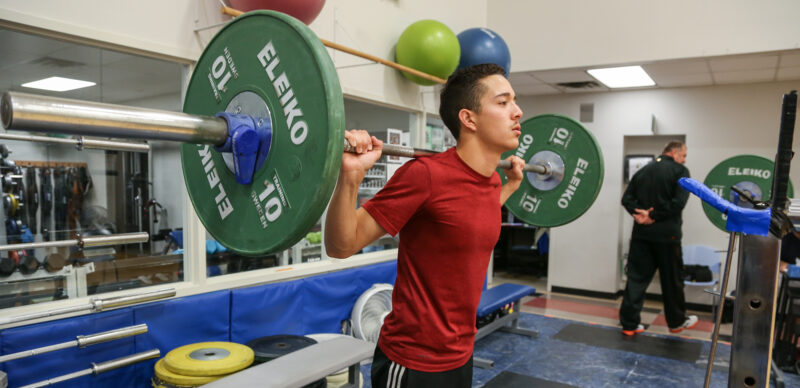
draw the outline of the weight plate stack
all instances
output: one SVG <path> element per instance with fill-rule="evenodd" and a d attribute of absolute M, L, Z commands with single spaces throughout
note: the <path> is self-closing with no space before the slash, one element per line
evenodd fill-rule
<path fill-rule="evenodd" d="M 163 359 L 163 365 L 166 370 L 178 375 L 200 377 L 220 377 L 244 369 L 253 363 L 254 357 L 253 350 L 244 345 L 228 342 L 202 342 L 179 347 L 169 352 Z"/>
<path fill-rule="evenodd" d="M 714 167 L 705 178 L 704 184 L 723 198 L 740 207 L 753 208 L 751 204 L 739 196 L 735 191 L 731 190 L 731 186 L 735 186 L 750 195 L 755 201 L 765 201 L 771 198 L 772 182 L 772 174 L 774 170 L 774 162 L 764 157 L 753 155 L 737 155 L 721 162 Z M 703 201 L 702 206 L 708 219 L 719 229 L 726 232 L 726 216 Z M 793 197 L 793 185 L 790 180 L 787 192 L 788 197 Z"/>
<path fill-rule="evenodd" d="M 528 164 L 535 165 L 543 165 L 549 169 L 549 174 L 526 173 L 518 190 L 513 193 L 505 204 L 508 210 L 518 218 L 529 224 L 544 227 L 553 227 L 563 225 L 576 219 L 589 209 L 601 190 L 604 177 L 604 166 L 602 152 L 594 136 L 576 121 L 568 117 L 554 114 L 546 114 L 527 119 L 521 123 L 521 134 L 518 147 L 503 154 L 503 159 L 516 154 Z M 508 180 L 503 169 L 497 169 L 504 183 Z"/>
<path fill-rule="evenodd" d="M 221 29 L 209 44 L 199 59 L 189 84 L 184 106 L 185 113 L 213 116 L 220 112 L 240 113 L 271 121 L 272 135 L 268 156 L 262 167 L 255 172 L 252 185 L 244 185 L 236 183 L 231 161 L 208 145 L 186 144 L 181 145 L 182 164 L 186 186 L 196 212 L 210 234 L 223 245 L 246 255 L 261 255 L 289 248 L 303 237 L 320 218 L 335 186 L 343 152 L 344 122 L 344 103 L 336 71 L 326 50 L 314 33 L 303 23 L 287 15 L 271 11 L 254 11 L 238 17 Z"/>
<path fill-rule="evenodd" d="M 194 387 L 203 385 L 214 381 L 225 376 L 226 375 L 212 376 L 190 376 L 178 374 L 171 371 L 165 367 L 163 358 L 156 362 L 154 369 L 155 376 L 152 381 L 154 387 L 163 387 L 167 388 L 178 387 Z"/>

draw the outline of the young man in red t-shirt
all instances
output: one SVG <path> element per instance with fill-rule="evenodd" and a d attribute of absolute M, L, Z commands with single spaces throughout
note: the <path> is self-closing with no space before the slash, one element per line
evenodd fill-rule
<path fill-rule="evenodd" d="M 384 320 L 372 365 L 372 387 L 470 387 L 472 382 L 472 357 L 476 327 L 476 313 L 491 252 L 498 239 L 501 226 L 501 205 L 521 184 L 523 161 L 517 156 L 508 157 L 514 167 L 506 173 L 509 179 L 504 186 L 495 170 L 502 154 L 517 147 L 522 113 L 516 102 L 515 94 L 501 67 L 494 65 L 479 65 L 458 71 L 449 78 L 441 93 L 440 116 L 457 140 L 457 146 L 437 155 L 416 158 L 399 168 L 384 188 L 363 206 L 356 210 L 358 187 L 365 174 L 381 155 L 382 142 L 364 131 L 348 131 L 346 138 L 359 153 L 344 155 L 338 180 L 327 214 L 325 240 L 328 255 L 341 258 L 349 257 L 386 233 L 400 235 L 398 252 L 397 277 L 393 293 L 393 310 Z"/>

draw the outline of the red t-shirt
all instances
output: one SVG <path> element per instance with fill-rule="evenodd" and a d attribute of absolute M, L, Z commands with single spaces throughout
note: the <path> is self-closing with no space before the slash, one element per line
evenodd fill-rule
<path fill-rule="evenodd" d="M 428 372 L 447 371 L 464 365 L 472 355 L 476 330 L 476 314 L 491 252 L 499 237 L 501 226 L 501 209 L 500 202 L 501 180 L 496 172 L 490 177 L 484 177 L 464 163 L 453 148 L 442 153 L 414 159 L 398 169 L 384 188 L 364 205 L 365 210 L 391 235 L 400 234 L 397 267 L 397 278 L 393 293 L 393 310 L 385 319 L 378 344 L 383 352 L 392 360 L 411 369 Z"/>

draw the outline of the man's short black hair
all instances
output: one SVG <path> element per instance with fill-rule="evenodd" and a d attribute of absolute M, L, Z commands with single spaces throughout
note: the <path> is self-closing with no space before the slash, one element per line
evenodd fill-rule
<path fill-rule="evenodd" d="M 662 152 L 662 154 L 666 154 L 669 153 L 674 150 L 681 150 L 685 145 L 683 142 L 679 141 L 670 141 L 665 147 Z"/>
<path fill-rule="evenodd" d="M 457 70 L 449 77 L 440 95 L 440 104 L 439 113 L 444 123 L 451 132 L 456 140 L 459 139 L 461 123 L 458 116 L 461 109 L 468 109 L 480 114 L 480 98 L 485 92 L 485 88 L 481 82 L 482 79 L 492 75 L 504 75 L 505 71 L 501 66 L 494 64 L 481 64 Z"/>

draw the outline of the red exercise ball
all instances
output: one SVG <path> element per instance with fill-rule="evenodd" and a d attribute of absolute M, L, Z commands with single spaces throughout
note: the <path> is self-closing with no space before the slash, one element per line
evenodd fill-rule
<path fill-rule="evenodd" d="M 254 10 L 263 9 L 273 10 L 285 13 L 298 19 L 308 25 L 311 24 L 321 11 L 326 0 L 234 0 L 230 0 L 231 6 L 236 9 L 246 12 Z"/>

